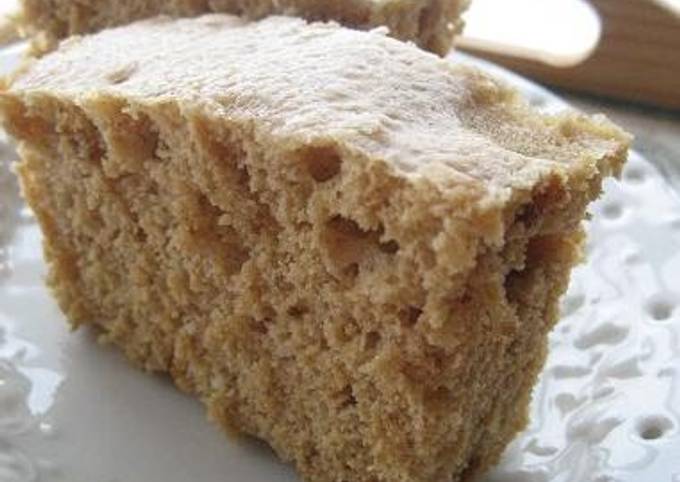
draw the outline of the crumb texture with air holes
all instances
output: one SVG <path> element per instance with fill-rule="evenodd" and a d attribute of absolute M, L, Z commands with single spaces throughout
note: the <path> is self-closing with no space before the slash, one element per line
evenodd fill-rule
<path fill-rule="evenodd" d="M 253 19 L 275 14 L 297 15 L 312 20 L 332 20 L 353 28 L 368 29 L 384 26 L 389 29 L 390 35 L 401 40 L 413 42 L 423 48 L 441 55 L 446 54 L 452 46 L 453 39 L 463 28 L 462 14 L 469 4 L 469 0 L 347 0 L 339 2 L 329 2 L 321 0 L 190 0 L 169 1 L 165 0 L 118 0 L 114 2 L 105 0 L 20 0 L 22 5 L 21 27 L 24 32 L 31 36 L 34 48 L 38 53 L 54 49 L 60 40 L 68 36 L 90 33 L 163 14 L 175 17 L 189 17 L 214 12 L 240 15 Z"/>
<path fill-rule="evenodd" d="M 455 66 L 385 36 L 281 17 L 246 25 L 236 18 L 218 15 L 189 20 L 144 22 L 71 42 L 29 67 L 0 97 L 4 125 L 20 142 L 22 188 L 43 229 L 51 289 L 74 325 L 94 325 L 143 369 L 168 372 L 179 386 L 203 399 L 212 418 L 225 428 L 262 437 L 310 482 L 439 482 L 471 478 L 497 460 L 505 445 L 525 424 L 529 395 L 546 353 L 546 335 L 557 319 L 559 297 L 567 287 L 571 267 L 580 259 L 586 206 L 599 192 L 603 176 L 619 171 L 629 138 L 606 121 L 572 114 L 551 118 L 531 111 L 512 91 L 476 71 Z"/>

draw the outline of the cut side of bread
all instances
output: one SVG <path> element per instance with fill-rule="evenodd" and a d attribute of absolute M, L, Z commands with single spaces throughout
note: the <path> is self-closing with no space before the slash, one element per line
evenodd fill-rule
<path fill-rule="evenodd" d="M 365 32 L 287 17 L 272 17 L 251 24 L 229 15 L 209 15 L 191 19 L 158 18 L 64 42 L 59 49 L 28 65 L 0 95 L 0 110 L 7 130 L 18 139 L 22 188 L 42 227 L 51 288 L 73 326 L 92 325 L 144 370 L 168 372 L 180 388 L 201 398 L 219 425 L 264 439 L 309 482 L 437 482 L 466 480 L 494 463 L 513 436 L 525 426 L 531 390 L 546 355 L 546 336 L 558 319 L 558 300 L 567 287 L 571 267 L 581 259 L 586 205 L 599 195 L 603 178 L 621 171 L 630 138 L 606 119 L 571 113 L 548 117 L 529 108 L 513 90 L 474 69 L 457 65 L 375 31 Z"/>
<path fill-rule="evenodd" d="M 19 17 L 18 6 L 12 3 L 7 3 L 4 5 L 0 6 L 0 47 L 19 40 L 19 33 L 17 30 L 17 18 Z"/>
<path fill-rule="evenodd" d="M 444 56 L 450 50 L 454 36 L 462 30 L 463 24 L 461 17 L 470 0 L 348 0 L 338 1 L 316 0 L 21 0 L 23 13 L 20 25 L 26 36 L 32 37 L 35 52 L 44 52 L 53 49 L 60 39 L 73 35 L 91 33 L 110 27 L 124 25 L 134 21 L 162 14 L 178 17 L 193 16 L 208 13 L 225 13 L 239 15 L 252 19 L 257 19 L 274 14 L 298 16 L 311 20 L 333 20 L 351 28 L 368 29 L 383 26 L 388 27 L 391 35 L 397 39 L 413 42 L 423 48 Z"/>

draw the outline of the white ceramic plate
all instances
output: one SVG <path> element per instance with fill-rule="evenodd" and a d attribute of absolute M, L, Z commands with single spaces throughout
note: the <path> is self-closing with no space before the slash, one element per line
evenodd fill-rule
<path fill-rule="evenodd" d="M 551 336 L 551 354 L 534 396 L 531 426 L 512 443 L 498 467 L 485 478 L 485 482 L 680 482 L 680 307 L 680 227 L 680 200 L 654 166 L 634 153 L 620 182 L 608 182 L 603 198 L 593 206 L 594 219 L 589 224 L 588 263 L 577 269 L 564 304 L 564 318 Z M 293 470 L 277 461 L 264 445 L 251 441 L 230 439 L 206 422 L 201 404 L 178 392 L 167 379 L 146 375 L 129 366 L 113 348 L 98 346 L 86 329 L 73 335 L 42 282 L 44 271 L 38 226 L 21 200 L 9 166 L 15 156 L 5 139 L 0 139 L 0 482 L 81 482 L 292 482 L 297 480 Z M 542 89 L 499 68 L 483 64 L 523 90 L 535 104 L 550 110 L 565 108 L 563 103 Z M 0 71 L 16 63 L 20 47 L 0 52 Z"/>

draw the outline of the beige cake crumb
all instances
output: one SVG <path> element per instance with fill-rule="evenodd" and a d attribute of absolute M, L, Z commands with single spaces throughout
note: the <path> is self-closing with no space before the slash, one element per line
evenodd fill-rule
<path fill-rule="evenodd" d="M 2 46 L 12 42 L 19 39 L 19 37 L 15 27 L 14 20 L 8 17 L 4 17 L 0 16 L 0 46 Z"/>
<path fill-rule="evenodd" d="M 549 117 L 533 111 L 511 89 L 473 69 L 462 67 L 380 34 L 279 16 L 248 24 L 225 14 L 180 20 L 155 19 L 73 40 L 27 67 L 0 96 L 4 125 L 19 141 L 23 190 L 42 227 L 51 288 L 74 326 L 95 325 L 132 360 L 147 370 L 168 372 L 181 388 L 200 397 L 219 425 L 264 439 L 309 482 L 437 482 L 469 480 L 493 464 L 512 437 L 525 426 L 531 389 L 546 355 L 546 336 L 558 318 L 558 301 L 581 254 L 585 208 L 600 192 L 603 177 L 620 172 L 630 138 L 606 120 L 573 113 Z"/>
<path fill-rule="evenodd" d="M 284 14 L 303 17 L 309 20 L 334 20 L 346 26 L 363 29 L 386 26 L 394 37 L 406 41 L 411 41 L 423 48 L 442 55 L 450 50 L 454 36 L 462 30 L 463 24 L 461 17 L 470 0 L 347 0 L 337 1 L 315 0 L 22 0 L 23 13 L 20 24 L 25 35 L 32 37 L 35 50 L 41 52 L 52 50 L 59 40 L 68 36 L 95 32 L 110 27 L 124 25 L 134 21 L 162 14 L 178 17 L 198 15 L 208 13 L 223 13 L 241 15 L 251 19 L 258 19 L 273 14 Z"/>
<path fill-rule="evenodd" d="M 2 46 L 13 42 L 19 40 L 19 33 L 17 30 L 17 20 L 19 16 L 19 13 L 11 8 L 2 8 L 0 11 L 0 46 Z"/>

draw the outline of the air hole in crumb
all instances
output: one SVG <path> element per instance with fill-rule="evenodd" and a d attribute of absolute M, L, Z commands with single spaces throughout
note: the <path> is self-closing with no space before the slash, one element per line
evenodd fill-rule
<path fill-rule="evenodd" d="M 531 229 L 536 223 L 539 217 L 539 212 L 536 206 L 530 204 L 523 207 L 519 213 L 516 218 L 516 222 L 520 223 L 526 227 L 526 229 Z"/>
<path fill-rule="evenodd" d="M 379 249 L 383 252 L 389 254 L 395 254 L 399 249 L 399 245 L 395 240 L 391 240 L 386 242 L 382 243 L 379 244 Z"/>
<path fill-rule="evenodd" d="M 504 283 L 504 287 L 507 300 L 512 304 L 516 304 L 521 303 L 522 297 L 524 293 L 524 281 L 526 277 L 524 275 L 524 270 L 511 270 L 506 276 Z"/>
<path fill-rule="evenodd" d="M 358 403 L 353 395 L 350 395 L 347 400 L 343 403 L 342 408 L 347 408 L 351 406 L 354 406 Z"/>
<path fill-rule="evenodd" d="M 319 451 L 314 448 L 308 448 L 307 451 L 304 456 L 306 463 L 310 465 L 308 466 L 313 466 L 314 462 L 313 461 L 317 459 L 319 455 Z"/>
<path fill-rule="evenodd" d="M 422 313 L 422 309 L 412 306 L 410 306 L 401 312 L 403 322 L 405 326 L 413 326 L 416 324 Z"/>
<path fill-rule="evenodd" d="M 376 349 L 379 344 L 381 340 L 381 336 L 378 332 L 374 331 L 369 331 L 365 336 L 364 346 L 367 351 L 371 351 Z"/>
<path fill-rule="evenodd" d="M 337 396 L 339 403 L 339 409 L 342 410 L 356 405 L 357 401 L 353 393 L 351 385 L 347 385 L 341 390 Z"/>
<path fill-rule="evenodd" d="M 435 387 L 437 388 L 427 390 L 427 397 L 426 397 L 428 405 L 435 406 L 443 406 L 449 403 L 453 397 L 451 391 L 448 387 L 442 386 Z"/>
<path fill-rule="evenodd" d="M 207 121 L 201 118 L 193 119 L 192 132 L 197 141 L 199 152 L 209 158 L 209 162 L 212 166 L 210 176 L 207 180 L 217 186 L 234 186 L 229 189 L 248 191 L 251 176 L 246 166 L 241 163 L 247 157 L 241 140 L 236 134 L 225 129 L 217 130 Z"/>
<path fill-rule="evenodd" d="M 148 237 L 145 231 L 140 227 L 136 229 L 135 236 L 136 240 L 141 243 L 145 243 L 146 242 Z"/>
<path fill-rule="evenodd" d="M 207 271 L 217 270 L 220 274 L 229 276 L 239 273 L 244 265 L 250 258 L 250 251 L 243 241 L 241 233 L 225 219 L 225 212 L 213 203 L 207 195 L 191 186 L 177 186 L 177 196 L 183 200 L 180 221 L 187 230 L 187 234 L 183 239 L 183 248 L 197 255 L 206 261 L 204 265 Z"/>
<path fill-rule="evenodd" d="M 252 330 L 253 331 L 260 334 L 264 335 L 268 333 L 269 329 L 268 325 L 269 325 L 270 320 L 266 319 L 262 320 L 255 320 L 251 322 L 250 326 Z"/>
<path fill-rule="evenodd" d="M 547 236 L 535 236 L 528 241 L 526 248 L 525 261 L 523 269 L 510 271 L 505 278 L 504 285 L 507 300 L 513 304 L 532 303 L 535 301 L 528 299 L 535 272 L 541 267 L 544 262 L 559 253 L 564 249 L 564 240 L 559 236 L 545 235 Z"/>
<path fill-rule="evenodd" d="M 288 308 L 287 313 L 290 316 L 294 318 L 299 318 L 301 317 L 309 311 L 307 307 L 301 304 L 297 304 Z"/>
<path fill-rule="evenodd" d="M 300 155 L 303 162 L 308 172 L 313 179 L 318 182 L 325 182 L 330 180 L 339 174 L 341 169 L 342 161 L 335 148 L 331 146 L 318 146 L 316 147 L 310 147 L 302 151 Z"/>
<path fill-rule="evenodd" d="M 369 233 L 359 227 L 359 226 L 355 221 L 339 216 L 334 216 L 328 223 L 328 227 L 343 237 L 348 238 L 362 239 L 367 237 Z"/>
<path fill-rule="evenodd" d="M 673 427 L 673 423 L 667 417 L 658 415 L 659 416 L 653 416 L 647 417 L 638 422 L 637 427 L 637 432 L 641 439 L 650 441 L 653 440 L 657 440 L 665 436 Z"/>
<path fill-rule="evenodd" d="M 182 198 L 186 201 L 184 210 L 182 213 L 182 219 L 193 232 L 203 233 L 207 236 L 213 237 L 219 237 L 219 221 L 224 212 L 210 200 L 208 196 L 202 192 L 189 186 L 186 190 L 178 188 L 178 193 L 182 193 Z"/>
<path fill-rule="evenodd" d="M 358 270 L 358 264 L 363 258 L 366 253 L 367 244 L 370 243 L 369 236 L 369 232 L 361 229 L 356 222 L 341 216 L 336 216 L 327 222 L 325 231 L 323 234 L 323 239 L 327 253 L 332 260 L 336 267 L 343 271 L 347 270 L 351 273 Z"/>
<path fill-rule="evenodd" d="M 563 181 L 557 177 L 552 177 L 542 184 L 533 192 L 531 201 L 523 206 L 516 216 L 516 222 L 524 226 L 527 231 L 534 232 L 540 230 L 541 226 L 550 225 L 552 218 L 550 214 L 563 208 L 568 201 L 569 197 L 563 185 Z"/>
<path fill-rule="evenodd" d="M 352 263 L 348 265 L 343 269 L 343 274 L 350 278 L 355 278 L 358 276 L 359 272 L 359 267 L 358 263 Z"/>
<path fill-rule="evenodd" d="M 651 318 L 655 321 L 661 322 L 669 320 L 672 316 L 675 308 L 674 304 L 666 299 L 662 298 L 654 298 L 647 303 L 646 310 Z"/>
<path fill-rule="evenodd" d="M 357 276 L 365 261 L 377 256 L 396 253 L 399 249 L 398 242 L 390 240 L 384 243 L 380 241 L 383 232 L 383 228 L 364 230 L 353 220 L 338 215 L 330 219 L 326 224 L 320 239 L 324 253 L 335 271 L 347 276 Z"/>
<path fill-rule="evenodd" d="M 82 109 L 75 107 L 64 107 L 58 121 L 57 130 L 60 134 L 61 138 L 60 150 L 61 148 L 64 152 L 65 157 L 82 159 L 99 167 L 106 152 L 106 145 L 102 133 L 85 113 Z"/>

